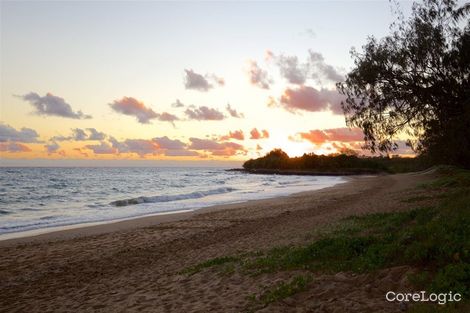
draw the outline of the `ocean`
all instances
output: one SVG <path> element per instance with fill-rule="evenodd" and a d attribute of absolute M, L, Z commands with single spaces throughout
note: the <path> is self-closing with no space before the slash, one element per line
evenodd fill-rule
<path fill-rule="evenodd" d="M 210 206 L 283 196 L 303 191 L 325 188 L 345 181 L 343 177 L 323 176 L 256 175 L 233 171 L 227 171 L 222 168 L 164 168 L 160 167 L 134 168 L 45 168 L 0 168 L 0 239 L 7 234 L 88 223 L 106 222 L 162 213 L 188 211 Z"/>

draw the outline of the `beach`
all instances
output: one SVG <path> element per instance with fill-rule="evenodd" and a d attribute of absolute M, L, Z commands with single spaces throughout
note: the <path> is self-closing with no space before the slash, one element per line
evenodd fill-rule
<path fill-rule="evenodd" d="M 0 246 L 0 311 L 13 312 L 238 312 L 245 311 L 251 295 L 276 282 L 291 277 L 298 272 L 285 271 L 254 276 L 237 272 L 221 273 L 210 267 L 188 276 L 183 270 L 210 259 L 251 253 L 285 245 L 297 245 L 311 241 L 344 217 L 380 212 L 390 212 L 411 209 L 415 204 L 402 200 L 416 193 L 416 186 L 433 178 L 433 173 L 410 173 L 406 174 L 371 176 L 351 176 L 346 183 L 319 190 L 303 192 L 288 196 L 205 208 L 192 212 L 145 217 L 120 222 L 66 230 L 34 236 L 1 241 Z M 274 302 L 259 310 L 263 312 L 401 312 L 398 303 L 385 302 L 385 292 L 389 290 L 407 291 L 410 287 L 406 277 L 414 269 L 402 266 L 365 274 L 339 273 L 331 275 L 317 273 L 306 290 L 280 301 Z"/>

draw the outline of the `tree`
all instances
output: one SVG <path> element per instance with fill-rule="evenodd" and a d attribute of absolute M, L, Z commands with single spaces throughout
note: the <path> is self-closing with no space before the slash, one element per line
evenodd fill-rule
<path fill-rule="evenodd" d="M 470 167 L 470 21 L 468 17 L 470 10 L 470 3 L 459 7 L 455 0 L 426 0 L 421 3 L 413 3 L 411 16 L 407 21 L 400 15 L 395 23 L 390 26 L 391 34 L 379 40 L 370 36 L 360 52 L 352 49 L 351 54 L 354 59 L 355 66 L 348 74 L 345 81 L 337 84 L 338 91 L 347 97 L 342 103 L 347 125 L 360 127 L 365 135 L 365 147 L 374 152 L 390 152 L 397 148 L 397 139 L 404 136 L 409 137 L 408 143 L 417 153 L 430 157 L 434 162 L 441 162 Z"/>

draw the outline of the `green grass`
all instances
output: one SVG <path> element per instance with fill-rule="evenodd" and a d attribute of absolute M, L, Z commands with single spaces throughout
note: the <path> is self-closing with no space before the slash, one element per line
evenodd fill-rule
<path fill-rule="evenodd" d="M 435 292 L 446 291 L 460 292 L 466 296 L 470 296 L 470 193 L 466 191 L 459 191 L 450 195 L 436 208 L 421 208 L 406 212 L 368 215 L 361 217 L 354 217 L 347 220 L 351 226 L 349 234 L 343 229 L 305 246 L 295 247 L 283 247 L 270 250 L 265 255 L 246 261 L 244 266 L 247 271 L 253 274 L 300 269 L 335 273 L 341 271 L 365 272 L 397 265 L 410 265 L 429 270 L 429 280 L 422 280 L 428 290 Z"/>
<path fill-rule="evenodd" d="M 210 260 L 193 267 L 189 272 L 195 272 L 203 268 L 228 262 L 235 262 L 245 274 L 256 275 L 281 271 L 306 270 L 314 272 L 335 273 L 342 271 L 367 272 L 393 266 L 406 265 L 419 269 L 418 273 L 410 276 L 410 281 L 417 288 L 431 292 L 457 292 L 462 294 L 463 299 L 470 298 L 470 172 L 453 168 L 440 168 L 438 172 L 440 176 L 434 181 L 424 186 L 430 194 L 438 195 L 436 205 L 428 207 L 419 207 L 413 210 L 404 212 L 372 214 L 352 217 L 345 219 L 331 232 L 324 234 L 320 239 L 303 246 L 290 246 L 278 247 L 260 254 L 241 257 L 229 257 Z M 264 304 L 289 296 L 305 287 L 299 280 L 280 285 L 258 298 Z M 468 301 L 454 306 L 446 304 L 447 309 L 433 308 L 428 312 L 463 312 L 462 307 L 468 306 Z M 416 306 L 415 312 L 420 312 L 421 308 L 430 306 Z"/>

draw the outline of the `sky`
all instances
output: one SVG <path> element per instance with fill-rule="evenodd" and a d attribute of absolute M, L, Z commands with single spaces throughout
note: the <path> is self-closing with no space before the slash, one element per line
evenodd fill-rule
<path fill-rule="evenodd" d="M 363 136 L 360 130 L 346 128 L 340 105 L 342 98 L 334 87 L 354 65 L 349 49 L 365 44 L 368 36 L 382 37 L 389 33 L 389 24 L 395 19 L 388 1 L 222 2 L 55 1 L 51 2 L 1 1 L 0 31 L 0 164 L 89 164 L 96 160 L 97 164 L 135 164 L 141 161 L 172 165 L 179 164 L 238 162 L 263 155 L 274 148 L 281 148 L 293 157 L 305 153 L 330 154 L 352 149 L 359 151 Z M 411 2 L 399 2 L 406 16 L 410 12 Z"/>

